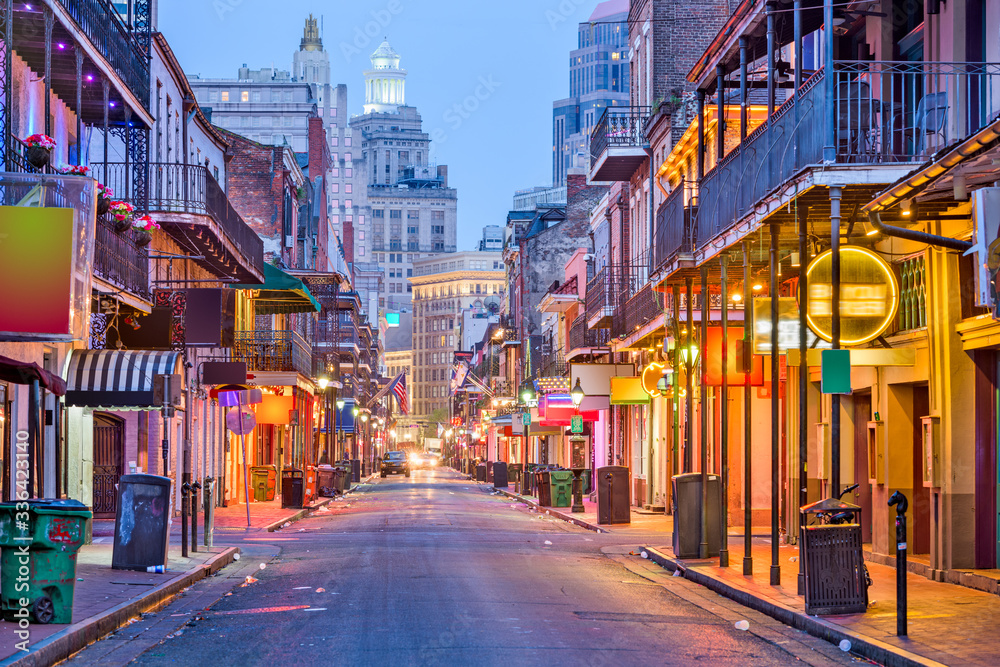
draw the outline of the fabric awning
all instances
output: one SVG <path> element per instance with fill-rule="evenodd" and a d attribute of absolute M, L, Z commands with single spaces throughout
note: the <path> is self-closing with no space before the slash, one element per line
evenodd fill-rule
<path fill-rule="evenodd" d="M 256 285 L 252 284 L 234 284 L 233 288 L 260 290 L 254 300 L 255 313 L 260 314 L 276 314 L 306 312 L 320 312 L 321 306 L 301 279 L 288 274 L 267 262 L 263 266 L 264 283 Z"/>
<path fill-rule="evenodd" d="M 156 375 L 171 375 L 180 373 L 181 352 L 175 351 L 125 350 L 73 350 L 67 374 L 66 405 L 82 407 L 139 407 L 154 408 L 162 407 L 154 402 L 154 379 Z"/>
<path fill-rule="evenodd" d="M 24 362 L 5 357 L 0 355 L 0 380 L 16 384 L 30 384 L 37 379 L 42 388 L 60 397 L 66 393 L 66 383 L 58 376 L 41 368 L 37 363 Z"/>

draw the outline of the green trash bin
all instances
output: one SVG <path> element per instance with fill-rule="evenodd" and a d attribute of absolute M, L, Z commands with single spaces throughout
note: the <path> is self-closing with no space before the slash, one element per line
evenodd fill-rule
<path fill-rule="evenodd" d="M 4 620 L 17 622 L 30 616 L 38 623 L 71 624 L 78 551 L 85 541 L 87 521 L 92 518 L 92 514 L 85 505 L 76 500 L 33 499 L 20 503 L 14 502 L 0 503 L 0 580 L 0 604 Z"/>
<path fill-rule="evenodd" d="M 572 484 L 574 476 L 572 471 L 568 470 L 554 470 L 549 473 L 551 490 L 551 499 L 553 507 L 570 507 L 572 500 Z"/>
<path fill-rule="evenodd" d="M 251 467 L 250 471 L 251 479 L 251 485 L 255 502 L 265 502 L 274 500 L 276 489 L 276 480 L 277 472 L 276 467 L 272 465 Z"/>

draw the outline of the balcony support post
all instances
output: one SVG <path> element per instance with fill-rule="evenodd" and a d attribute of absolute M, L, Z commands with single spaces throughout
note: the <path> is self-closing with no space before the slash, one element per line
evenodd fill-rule
<path fill-rule="evenodd" d="M 76 82 L 76 143 L 76 165 L 82 165 L 82 117 L 81 113 L 82 107 L 82 90 L 83 68 L 83 56 L 82 49 L 76 47 L 75 52 Z"/>
<path fill-rule="evenodd" d="M 776 3 L 769 1 L 766 5 L 767 16 L 766 21 L 767 28 L 766 35 L 767 62 L 767 146 L 772 146 L 773 134 L 773 117 L 775 110 L 775 59 L 776 37 Z M 766 171 L 768 182 L 770 182 L 770 160 L 766 160 Z"/>
<path fill-rule="evenodd" d="M 742 35 L 739 39 L 740 69 L 740 136 L 741 142 L 746 139 L 748 132 L 748 65 L 749 61 L 748 48 L 748 38 Z"/>
<path fill-rule="evenodd" d="M 831 347 L 836 350 L 841 348 L 840 297 L 841 281 L 840 238 L 842 188 L 832 186 L 829 193 L 831 209 L 831 248 L 832 252 L 831 263 L 831 332 L 832 336 Z M 840 490 L 840 478 L 841 396 L 834 392 L 831 396 L 832 405 L 830 422 L 831 426 L 831 451 L 830 496 L 836 498 Z"/>
<path fill-rule="evenodd" d="M 798 372 L 799 397 L 798 414 L 798 457 L 799 507 L 808 504 L 807 483 L 808 434 L 807 428 L 808 416 L 808 367 L 807 362 L 808 338 L 807 334 L 808 288 L 805 269 L 808 257 L 808 239 L 807 235 L 808 207 L 802 206 L 797 208 L 797 224 L 799 232 L 798 247 L 800 267 L 798 285 L 799 311 L 799 350 L 800 360 Z M 798 594 L 805 595 L 805 587 L 804 558 L 799 558 Z"/>
<path fill-rule="evenodd" d="M 132 196 L 131 185 L 133 180 L 127 176 L 131 173 L 131 134 L 132 130 L 131 125 L 131 108 L 127 104 L 123 105 L 125 117 L 124 135 L 125 177 L 125 181 L 126 191 L 125 195 L 127 199 L 131 200 Z"/>
<path fill-rule="evenodd" d="M 673 405 L 673 439 L 672 474 L 678 474 L 680 470 L 679 450 L 680 446 L 680 424 L 679 420 L 680 402 L 679 382 L 680 360 L 680 320 L 681 316 L 680 305 L 680 286 L 675 283 L 672 287 L 673 335 L 675 343 L 673 352 L 672 365 L 674 370 Z"/>
<path fill-rule="evenodd" d="M 693 411 L 693 387 L 692 383 L 693 363 L 692 355 L 688 349 L 688 353 L 684 355 L 685 363 L 685 385 L 686 397 L 684 451 L 683 455 L 684 463 L 684 473 L 692 473 L 693 461 L 692 443 Z M 689 276 L 685 281 L 685 292 L 687 323 L 684 345 L 688 347 L 693 336 L 693 310 L 692 297 L 693 289 L 692 280 Z"/>
<path fill-rule="evenodd" d="M 744 337 L 742 342 L 744 354 L 744 399 L 743 403 L 744 421 L 743 457 L 744 469 L 744 544 L 743 575 L 748 576 L 752 575 L 753 569 L 752 544 L 752 513 L 751 504 L 752 494 L 751 473 L 752 469 L 751 452 L 752 423 L 751 418 L 752 409 L 751 402 L 752 395 L 751 380 L 751 372 L 753 368 L 752 345 L 752 303 L 750 245 L 749 241 L 743 241 L 743 270 Z"/>
<path fill-rule="evenodd" d="M 697 160 L 697 178 L 700 185 L 704 177 L 705 171 L 705 103 L 706 91 L 700 88 L 697 92 L 698 137 Z"/>
<path fill-rule="evenodd" d="M 773 220 L 770 224 L 770 281 L 769 292 L 771 311 L 770 357 L 771 367 L 771 423 L 771 550 L 770 585 L 780 585 L 781 575 L 779 560 L 779 498 L 780 488 L 779 471 L 780 441 L 779 437 L 780 419 L 779 405 L 780 383 L 778 329 L 779 325 L 778 276 L 779 261 L 778 254 L 780 223 Z"/>
<path fill-rule="evenodd" d="M 834 103 L 835 93 L 834 61 L 833 0 L 824 0 L 823 7 L 824 42 L 824 68 L 825 72 L 824 85 L 826 92 L 826 133 L 823 151 L 823 161 L 833 163 L 836 158 L 836 135 L 837 109 Z"/>
<path fill-rule="evenodd" d="M 701 348 L 700 361 L 700 397 L 699 402 L 700 424 L 700 453 L 701 497 L 699 557 L 704 559 L 709 557 L 708 536 L 708 452 L 709 448 L 708 431 L 708 407 L 710 403 L 708 390 L 705 358 L 709 313 L 708 276 L 708 266 L 705 262 L 701 267 L 701 289 L 700 296 L 701 306 L 700 339 L 699 343 Z"/>
<path fill-rule="evenodd" d="M 102 180 L 105 185 L 109 184 L 108 169 L 108 147 L 109 125 L 109 91 L 110 85 L 107 77 L 102 77 L 103 109 L 103 169 Z"/>
<path fill-rule="evenodd" d="M 725 133 L 726 129 L 725 106 L 725 79 L 726 73 L 723 65 L 717 65 L 716 71 L 717 122 L 716 137 L 716 157 L 715 164 L 718 164 L 723 158 L 725 151 Z"/>
<path fill-rule="evenodd" d="M 722 375 L 720 417 L 720 434 L 721 438 L 720 449 L 721 460 L 720 465 L 721 498 L 720 543 L 720 567 L 729 567 L 728 538 L 728 479 L 729 475 L 728 444 L 729 413 L 728 408 L 729 395 L 728 370 L 728 255 L 724 253 L 720 256 L 721 322 L 721 330 L 722 344 L 721 357 Z"/>
<path fill-rule="evenodd" d="M 44 23 L 44 134 L 51 136 L 53 132 L 51 125 L 51 87 L 52 69 L 51 65 L 52 49 L 52 35 L 54 24 L 54 16 L 50 7 L 45 6 L 43 11 Z"/>
<path fill-rule="evenodd" d="M 803 4 L 802 0 L 794 0 L 793 7 L 793 31 L 795 50 L 794 79 L 794 93 L 796 106 L 799 101 L 800 89 L 803 83 L 803 61 L 802 57 L 803 49 L 803 25 L 802 20 L 803 8 Z"/>

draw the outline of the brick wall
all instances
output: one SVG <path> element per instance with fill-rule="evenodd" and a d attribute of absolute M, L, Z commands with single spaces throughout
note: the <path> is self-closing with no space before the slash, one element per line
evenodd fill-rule
<path fill-rule="evenodd" d="M 329 190 L 328 176 L 331 165 L 331 156 L 323 119 L 315 116 L 309 118 L 308 135 L 308 169 L 309 179 L 315 187 L 319 184 L 322 191 L 313 201 L 323 202 L 313 214 L 318 214 L 316 269 L 320 271 L 326 271 L 333 270 L 327 252 L 330 234 L 327 203 Z M 322 175 L 322 182 L 316 181 Z"/>

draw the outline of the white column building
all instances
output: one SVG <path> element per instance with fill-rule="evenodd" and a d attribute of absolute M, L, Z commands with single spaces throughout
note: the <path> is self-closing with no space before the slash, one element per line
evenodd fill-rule
<path fill-rule="evenodd" d="M 381 112 L 395 112 L 398 106 L 405 105 L 405 79 L 407 74 L 406 70 L 399 68 L 399 56 L 385 40 L 371 56 L 372 69 L 364 71 L 365 81 L 365 96 L 364 113 Z"/>

